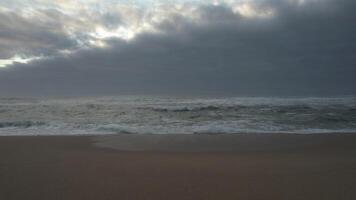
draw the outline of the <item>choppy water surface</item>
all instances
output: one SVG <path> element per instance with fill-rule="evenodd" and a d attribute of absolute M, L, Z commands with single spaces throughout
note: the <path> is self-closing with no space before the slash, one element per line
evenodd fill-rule
<path fill-rule="evenodd" d="M 0 135 L 61 135 L 84 134 L 126 134 L 130 133 L 145 134 L 157 134 L 232 133 L 317 133 L 340 132 L 356 132 L 356 97 L 332 98 L 258 98 L 254 97 L 248 98 L 183 98 L 122 96 L 120 97 L 90 98 L 44 99 L 0 98 Z"/>

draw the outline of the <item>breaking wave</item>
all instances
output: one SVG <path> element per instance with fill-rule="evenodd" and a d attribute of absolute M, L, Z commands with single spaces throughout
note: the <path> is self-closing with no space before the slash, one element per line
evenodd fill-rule
<path fill-rule="evenodd" d="M 20 128 L 29 128 L 35 126 L 44 126 L 46 123 L 38 121 L 16 121 L 14 122 L 0 122 L 0 128 L 7 128 L 11 127 Z"/>

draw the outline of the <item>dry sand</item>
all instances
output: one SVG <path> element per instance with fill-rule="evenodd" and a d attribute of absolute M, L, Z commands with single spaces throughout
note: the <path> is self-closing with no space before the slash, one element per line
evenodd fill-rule
<path fill-rule="evenodd" d="M 0 200 L 95 200 L 128 199 L 177 200 L 187 199 L 202 200 L 215 199 L 219 200 L 232 199 L 291 200 L 295 199 L 306 200 L 352 200 L 356 199 L 356 134 L 316 134 L 312 135 L 254 134 L 242 134 L 240 135 L 180 135 L 164 136 L 150 135 L 129 135 L 96 137 L 92 136 L 54 137 L 0 137 Z"/>

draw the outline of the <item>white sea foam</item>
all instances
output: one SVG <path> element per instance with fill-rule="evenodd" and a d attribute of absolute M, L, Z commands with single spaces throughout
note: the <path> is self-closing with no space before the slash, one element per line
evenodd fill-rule
<path fill-rule="evenodd" d="M 35 99 L 6 98 L 0 99 L 0 135 L 72 135 L 95 134 L 207 134 L 230 133 L 317 133 L 340 132 L 356 132 L 356 97 L 330 98 L 195 98 L 185 98 L 137 96 L 122 96 L 120 97 L 90 98 Z"/>

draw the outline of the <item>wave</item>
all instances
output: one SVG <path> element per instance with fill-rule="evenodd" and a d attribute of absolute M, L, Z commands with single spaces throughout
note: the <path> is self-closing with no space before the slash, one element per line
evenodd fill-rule
<path fill-rule="evenodd" d="M 108 124 L 106 125 L 100 125 L 95 129 L 99 132 L 108 132 L 118 134 L 135 134 L 140 133 L 132 127 L 124 126 L 117 124 Z"/>
<path fill-rule="evenodd" d="M 216 106 L 203 106 L 201 107 L 195 107 L 191 108 L 187 107 L 177 108 L 148 108 L 151 109 L 154 111 L 161 112 L 183 112 L 200 111 L 204 111 L 215 110 L 219 110 L 223 108 Z"/>
<path fill-rule="evenodd" d="M 0 128 L 7 128 L 11 127 L 22 128 L 29 128 L 35 126 L 43 126 L 47 124 L 45 122 L 35 121 L 15 121 L 13 122 L 0 122 Z"/>
<path fill-rule="evenodd" d="M 205 106 L 200 106 L 186 107 L 188 106 L 182 107 L 156 107 L 140 108 L 143 109 L 149 109 L 158 112 L 190 112 L 209 111 L 230 110 L 238 110 L 246 108 L 248 108 L 248 106 L 237 105 L 233 106 L 214 105 L 203 105 Z"/>
<path fill-rule="evenodd" d="M 201 111 L 205 111 L 228 110 L 235 110 L 235 111 L 243 109 L 254 109 L 269 110 L 278 112 L 299 111 L 317 110 L 324 109 L 334 108 L 338 109 L 342 108 L 346 108 L 350 111 L 356 111 L 356 107 L 352 105 L 341 105 L 337 104 L 319 105 L 298 104 L 294 105 L 279 105 L 263 104 L 241 105 L 223 105 L 225 104 L 217 105 L 196 105 L 192 105 L 182 106 L 172 106 L 168 105 L 168 106 L 139 107 L 139 109 L 146 110 L 151 110 L 159 112 L 178 112 Z"/>

